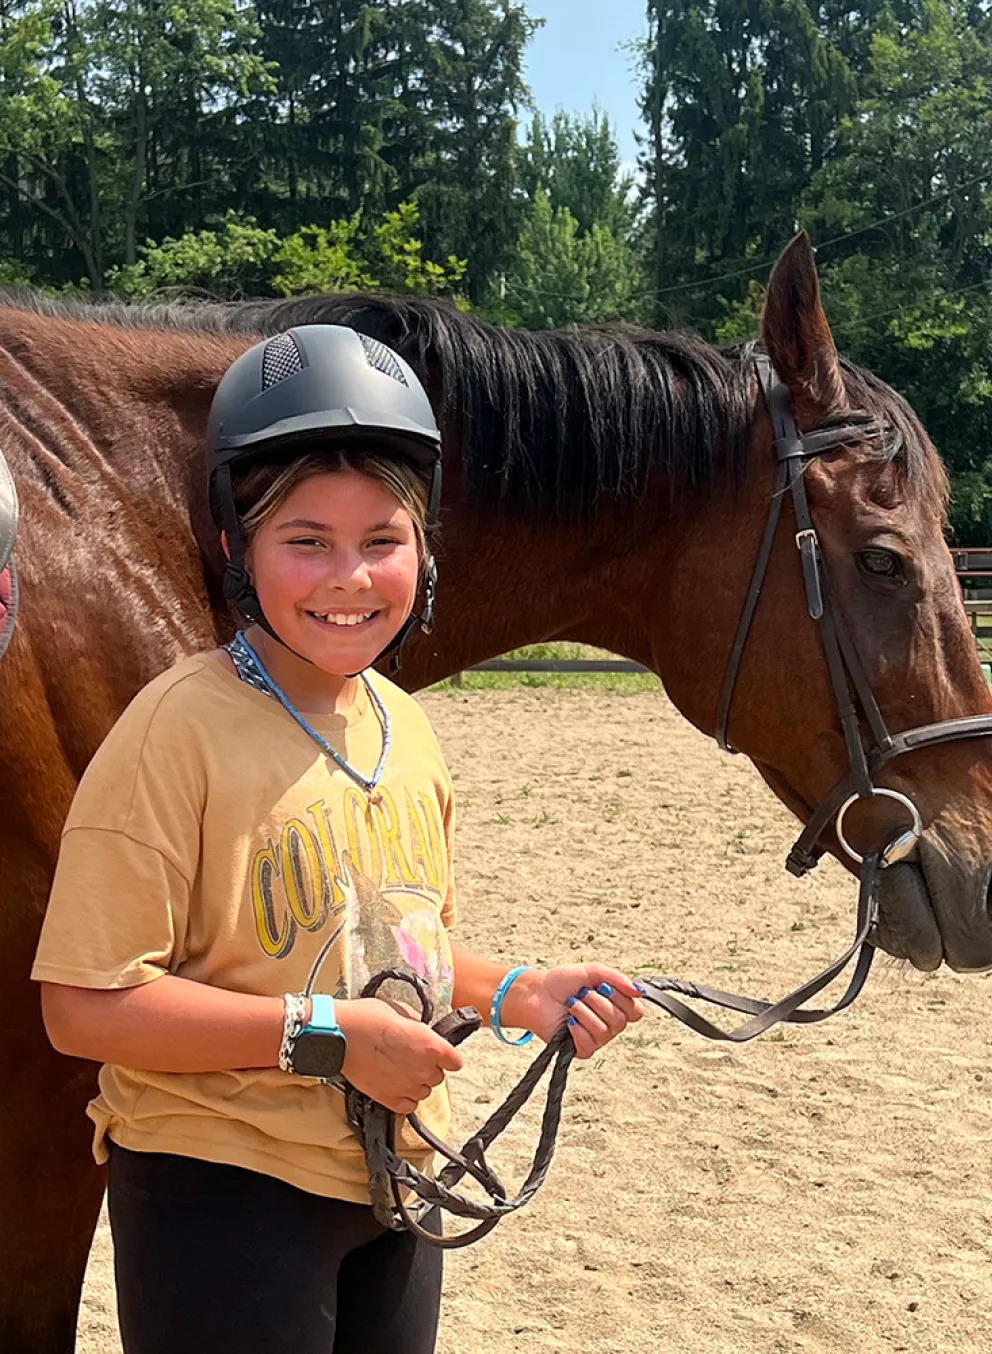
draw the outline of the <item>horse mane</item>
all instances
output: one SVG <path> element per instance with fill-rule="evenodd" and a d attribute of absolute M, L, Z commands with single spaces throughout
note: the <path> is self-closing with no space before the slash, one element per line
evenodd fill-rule
<path fill-rule="evenodd" d="M 0 304 L 59 318 L 102 322 L 129 328 L 265 337 L 299 325 L 326 323 L 349 325 L 398 349 L 440 399 L 439 418 L 457 424 L 463 474 L 473 494 L 511 509 L 557 519 L 589 516 L 602 498 L 642 496 L 652 476 L 662 477 L 673 495 L 744 480 L 754 406 L 753 344 L 718 349 L 690 331 L 655 332 L 620 323 L 536 331 L 498 326 L 443 300 L 377 294 L 351 294 L 228 303 L 184 300 L 136 304 L 52 299 L 27 289 L 0 289 Z M 845 362 L 845 375 L 854 403 L 885 419 L 893 433 L 878 453 L 905 466 L 908 480 L 943 497 L 944 479 L 922 429 L 908 405 L 871 374 Z"/>

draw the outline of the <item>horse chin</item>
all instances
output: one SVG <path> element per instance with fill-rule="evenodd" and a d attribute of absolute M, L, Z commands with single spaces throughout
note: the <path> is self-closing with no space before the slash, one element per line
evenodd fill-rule
<path fill-rule="evenodd" d="M 990 867 L 969 868 L 939 835 L 930 830 L 919 843 L 916 860 L 900 862 L 880 872 L 878 887 L 879 917 L 875 942 L 892 956 L 908 959 L 918 970 L 935 971 L 943 961 L 957 972 L 984 972 L 992 967 L 992 932 L 988 904 Z"/>
<path fill-rule="evenodd" d="M 930 901 L 927 884 L 920 866 L 912 862 L 900 862 L 885 869 L 879 876 L 878 889 L 879 916 L 874 940 L 877 945 L 896 958 L 907 959 L 917 968 L 924 971 L 935 971 L 943 961 L 943 947 L 940 930 Z"/>

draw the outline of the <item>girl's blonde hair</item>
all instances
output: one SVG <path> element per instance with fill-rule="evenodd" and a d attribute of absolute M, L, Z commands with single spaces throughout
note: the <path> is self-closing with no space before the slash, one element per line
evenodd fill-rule
<path fill-rule="evenodd" d="M 250 546 L 259 529 L 271 518 L 296 486 L 317 475 L 351 469 L 379 483 L 396 498 L 412 519 L 419 558 L 423 562 L 427 552 L 425 532 L 428 503 L 428 486 L 423 476 L 410 462 L 364 447 L 341 447 L 271 460 L 250 469 L 236 479 L 233 486 L 235 505 L 242 524 L 246 547 Z"/>

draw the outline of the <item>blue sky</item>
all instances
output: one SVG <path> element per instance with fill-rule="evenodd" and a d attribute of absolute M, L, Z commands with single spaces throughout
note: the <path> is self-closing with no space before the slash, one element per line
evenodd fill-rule
<path fill-rule="evenodd" d="M 560 106 L 571 112 L 585 112 L 597 101 L 607 113 L 615 129 L 623 161 L 633 162 L 637 155 L 633 131 L 640 121 L 636 103 L 640 79 L 633 69 L 633 55 L 620 49 L 621 42 L 646 35 L 646 0 L 525 0 L 526 7 L 533 16 L 547 20 L 527 48 L 525 76 L 538 109 L 549 117 Z"/>

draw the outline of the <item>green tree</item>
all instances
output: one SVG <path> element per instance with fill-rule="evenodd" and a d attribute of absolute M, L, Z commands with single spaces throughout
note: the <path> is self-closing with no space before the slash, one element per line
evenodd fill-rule
<path fill-rule="evenodd" d="M 206 180 L 207 166 L 197 150 L 198 141 L 252 80 L 264 79 L 263 63 L 249 50 L 254 31 L 238 0 L 38 0 L 8 7 L 0 20 L 0 164 L 0 182 L 12 199 L 54 228 L 45 241 L 48 254 L 64 254 L 67 244 L 83 267 L 92 290 L 102 292 L 108 268 L 115 256 L 134 261 L 140 212 L 149 197 L 183 196 L 186 217 Z M 53 269 L 52 281 L 69 280 L 65 272 Z"/>
<path fill-rule="evenodd" d="M 418 204 L 423 255 L 445 275 L 432 283 L 408 251 L 376 265 L 383 275 L 418 276 L 418 286 L 450 285 L 451 259 L 470 260 L 463 286 L 478 299 L 509 262 L 524 211 L 515 180 L 515 118 L 526 95 L 521 74 L 523 48 L 537 23 L 512 0 L 96 0 L 0 0 L 0 250 L 55 287 L 85 278 L 100 293 L 110 273 L 148 260 L 138 244 L 219 233 L 232 212 L 285 236 L 312 226 L 311 251 L 322 255 L 338 246 L 319 233 L 358 214 L 363 241 L 406 201 Z"/>
<path fill-rule="evenodd" d="M 957 0 L 926 0 L 910 23 L 883 16 L 872 36 L 862 98 L 840 125 L 835 153 L 812 180 L 799 215 L 815 237 L 837 240 L 821 252 L 821 273 L 829 313 L 841 346 L 901 390 L 917 408 L 950 466 L 955 487 L 952 517 L 962 540 L 992 531 L 986 464 L 992 441 L 992 158 L 992 29 L 987 8 Z"/>
<path fill-rule="evenodd" d="M 429 131 L 423 152 L 412 168 L 420 181 L 410 194 L 421 209 L 426 241 L 435 255 L 469 258 L 466 291 L 473 303 L 481 303 L 489 292 L 491 280 L 508 268 L 523 216 L 516 196 L 516 114 L 528 96 L 521 72 L 525 45 L 541 21 L 529 18 L 523 5 L 509 0 L 431 0 L 429 26 L 421 30 L 425 46 L 423 108 Z"/>
<path fill-rule="evenodd" d="M 494 317 L 538 329 L 585 321 L 638 320 L 644 283 L 635 248 L 636 209 L 630 175 L 622 173 L 619 149 L 608 119 L 596 108 L 587 116 L 557 112 L 550 124 L 536 114 L 518 154 L 518 180 L 525 203 L 523 224 L 513 259 L 486 308 Z"/>
<path fill-rule="evenodd" d="M 708 279 L 727 260 L 761 259 L 774 251 L 792 234 L 799 200 L 810 179 L 828 157 L 836 124 L 854 102 L 855 84 L 851 69 L 813 5 L 799 0 L 657 0 L 648 0 L 649 33 L 642 49 L 646 80 L 641 105 L 647 126 L 641 163 L 648 209 L 648 274 L 659 293 L 675 284 Z M 690 318 L 708 324 L 721 313 L 719 305 L 704 288 L 701 299 L 658 307 L 658 320 Z M 742 296 L 746 278 L 728 294 Z"/>
<path fill-rule="evenodd" d="M 516 256 L 505 278 L 505 318 L 533 329 L 551 328 L 570 323 L 585 323 L 632 318 L 638 275 L 628 245 L 605 225 L 595 224 L 585 233 L 567 207 L 553 208 L 545 191 L 538 190 L 520 235 Z"/>
<path fill-rule="evenodd" d="M 389 166 L 382 154 L 387 103 L 392 93 L 391 73 L 398 16 L 396 6 L 380 0 L 338 0 L 330 4 L 301 4 L 299 0 L 259 0 L 256 7 L 262 38 L 260 48 L 277 73 L 276 109 L 268 97 L 257 102 L 255 125 L 267 154 L 268 166 L 293 207 L 289 220 L 312 219 L 313 210 L 343 217 L 362 210 L 378 211 L 392 182 Z"/>
<path fill-rule="evenodd" d="M 332 222 L 327 227 L 305 226 L 287 236 L 231 214 L 215 228 L 191 232 L 140 246 L 140 260 L 113 272 L 110 283 L 116 294 L 135 301 L 162 294 L 197 292 L 220 300 L 269 295 L 289 296 L 322 292 L 375 289 L 383 286 L 400 294 L 443 295 L 458 299 L 466 264 L 454 258 L 440 264 L 425 257 L 416 206 L 406 202 L 369 228 L 358 214 Z"/>
<path fill-rule="evenodd" d="M 267 88 L 270 78 L 264 63 L 253 48 L 258 32 L 240 0 L 95 0 L 86 8 L 84 90 L 90 105 L 97 108 L 120 178 L 114 197 L 123 204 L 124 263 L 135 263 L 139 216 L 148 192 L 169 196 L 182 205 L 184 219 L 200 225 L 213 204 L 206 190 L 219 167 L 216 147 L 232 109 L 254 87 Z M 148 183 L 153 161 L 155 183 Z"/>
<path fill-rule="evenodd" d="M 518 174 L 519 186 L 530 201 L 541 191 L 546 195 L 553 209 L 567 208 L 584 231 L 597 224 L 605 226 L 619 235 L 628 235 L 633 228 L 636 212 L 633 175 L 622 170 L 620 154 L 615 135 L 608 118 L 599 108 L 587 115 L 575 115 L 559 110 L 549 124 L 539 113 L 533 117 L 520 152 Z"/>
<path fill-rule="evenodd" d="M 97 114 L 86 94 L 86 43 L 76 5 L 70 0 L 39 0 L 35 3 L 5 6 L 0 24 L 0 162 L 4 164 L 0 179 L 16 209 L 26 206 L 78 252 L 93 288 L 102 290 L 105 266 L 103 192 L 107 179 L 107 160 Z"/>

